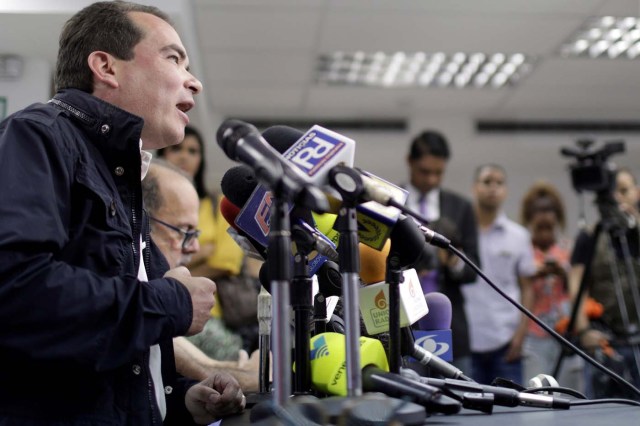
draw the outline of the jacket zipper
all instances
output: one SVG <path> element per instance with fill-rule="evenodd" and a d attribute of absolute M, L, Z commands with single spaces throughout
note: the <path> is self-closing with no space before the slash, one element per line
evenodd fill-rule
<path fill-rule="evenodd" d="M 91 124 L 95 122 L 95 119 L 70 105 L 56 98 L 53 98 L 48 101 L 48 103 L 52 103 L 65 110 L 66 110 L 78 118 L 87 123 Z"/>
<path fill-rule="evenodd" d="M 140 258 L 137 246 L 140 242 L 140 231 L 139 233 L 137 218 L 135 206 L 136 199 L 135 192 L 132 192 L 130 197 L 131 207 L 132 232 L 134 236 L 138 235 L 138 238 L 133 237 L 132 241 L 132 245 L 134 260 L 135 269 L 139 271 L 140 263 Z"/>

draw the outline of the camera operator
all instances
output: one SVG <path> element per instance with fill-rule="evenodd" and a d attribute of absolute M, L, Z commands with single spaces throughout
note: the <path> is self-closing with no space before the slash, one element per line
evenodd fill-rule
<path fill-rule="evenodd" d="M 598 233 L 595 241 L 591 241 L 595 230 L 582 231 L 576 240 L 571 259 L 570 285 L 572 297 L 576 296 L 583 275 L 586 274 L 586 291 L 584 300 L 588 300 L 578 312 L 575 321 L 577 334 L 581 345 L 595 355 L 596 359 L 615 371 L 636 386 L 640 386 L 640 378 L 634 348 L 638 351 L 638 332 L 639 328 L 638 307 L 635 302 L 630 283 L 638 284 L 636 277 L 640 277 L 640 267 L 638 266 L 640 233 L 638 223 L 640 216 L 637 207 L 640 198 L 634 177 L 628 169 L 619 169 L 615 177 L 614 203 L 617 207 L 613 232 L 617 232 L 623 238 L 612 238 L 613 251 L 606 232 L 612 230 L 606 226 Z M 611 397 L 615 396 L 633 398 L 602 373 L 587 365 L 585 371 L 586 392 L 590 397 Z M 630 274 L 625 263 L 625 251 L 632 258 L 633 270 Z M 593 247 L 592 256 L 588 251 Z M 604 221 L 613 219 L 602 217 Z M 621 246 L 626 242 L 626 247 Z"/>

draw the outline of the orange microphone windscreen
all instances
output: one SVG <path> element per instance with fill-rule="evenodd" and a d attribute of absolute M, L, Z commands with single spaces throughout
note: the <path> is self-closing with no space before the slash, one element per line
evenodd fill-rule
<path fill-rule="evenodd" d="M 383 247 L 380 251 L 370 247 L 362 243 L 359 244 L 360 262 L 360 276 L 362 281 L 366 284 L 371 284 L 380 282 L 385 280 L 386 276 L 386 260 L 390 250 L 391 242 L 389 238 Z"/>

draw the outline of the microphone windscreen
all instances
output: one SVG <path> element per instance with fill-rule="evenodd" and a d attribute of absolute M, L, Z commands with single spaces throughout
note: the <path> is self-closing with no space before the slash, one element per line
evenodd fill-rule
<path fill-rule="evenodd" d="M 227 198 L 223 196 L 220 202 L 220 210 L 222 215 L 230 226 L 239 231 L 235 223 L 235 219 L 240 212 L 240 208 L 233 203 Z"/>
<path fill-rule="evenodd" d="M 248 242 L 250 246 L 244 247 L 243 243 L 237 242 L 244 249 L 255 253 L 263 259 L 266 259 L 266 251 L 265 247 L 259 244 L 255 239 L 248 235 L 236 225 L 235 221 L 241 209 L 227 198 L 223 196 L 220 201 L 220 210 L 222 215 L 230 226 L 236 231 L 238 235 Z"/>
<path fill-rule="evenodd" d="M 388 239 L 382 249 L 383 250 L 377 250 L 359 242 L 360 266 L 360 278 L 364 284 L 371 284 L 385 281 L 386 275 L 386 260 L 390 250 L 391 245 L 391 241 Z"/>
<path fill-rule="evenodd" d="M 315 274 L 318 281 L 319 290 L 325 297 L 336 296 L 342 296 L 342 276 L 339 270 L 339 266 L 333 261 L 325 261 Z"/>
<path fill-rule="evenodd" d="M 304 135 L 304 132 L 289 126 L 281 125 L 268 127 L 262 134 L 263 138 L 277 151 L 282 154 L 286 151 Z"/>
<path fill-rule="evenodd" d="M 392 230 L 390 238 L 392 242 L 391 251 L 393 255 L 398 257 L 400 264 L 405 267 L 413 267 L 419 261 L 420 261 L 427 251 L 426 246 L 425 236 L 420 230 L 414 220 L 405 216 L 401 216 L 396 223 Z"/>
<path fill-rule="evenodd" d="M 345 335 L 337 333 L 326 332 L 312 337 L 310 344 L 310 359 L 311 381 L 317 390 L 334 395 L 347 396 L 347 374 L 345 370 L 346 350 Z M 385 371 L 389 371 L 389 367 L 387 357 L 381 342 L 376 339 L 360 336 L 360 360 L 361 368 L 372 365 Z"/>
<path fill-rule="evenodd" d="M 240 165 L 230 168 L 223 176 L 221 182 L 221 189 L 223 194 L 231 203 L 240 208 L 244 206 L 256 187 L 258 182 L 253 171 L 249 166 L 244 165 Z"/>
<path fill-rule="evenodd" d="M 316 227 L 318 231 L 326 236 L 337 246 L 339 242 L 339 234 L 333 227 L 337 216 L 333 214 L 327 213 L 320 213 L 312 212 L 313 219 Z"/>
<path fill-rule="evenodd" d="M 221 124 L 216 133 L 216 137 L 218 144 L 229 158 L 235 159 L 236 155 L 237 142 L 241 138 L 245 136 L 247 130 L 250 130 L 252 126 L 242 121 L 233 119 L 227 119 Z"/>
<path fill-rule="evenodd" d="M 267 292 L 270 292 L 270 285 L 271 283 L 269 279 L 268 264 L 268 262 L 264 262 L 261 266 L 259 273 L 259 277 L 258 277 L 261 284 Z"/>
<path fill-rule="evenodd" d="M 425 298 L 429 309 L 429 313 L 419 321 L 419 325 L 422 330 L 443 330 L 451 328 L 452 316 L 452 307 L 450 299 L 442 293 L 438 292 L 425 293 Z"/>

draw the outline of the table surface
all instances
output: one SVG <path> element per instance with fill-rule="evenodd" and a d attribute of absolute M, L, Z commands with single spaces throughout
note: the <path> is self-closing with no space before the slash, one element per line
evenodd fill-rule
<path fill-rule="evenodd" d="M 425 425 L 463 425 L 493 426 L 497 425 L 508 426 L 516 425 L 527 426 L 547 426 L 551 425 L 568 426 L 578 425 L 583 426 L 610 425 L 618 426 L 635 425 L 640 425 L 640 407 L 620 404 L 608 403 L 603 404 L 580 406 L 574 406 L 567 410 L 561 410 L 526 407 L 494 407 L 492 414 L 485 414 L 478 411 L 463 409 L 457 414 L 449 415 L 434 414 L 427 417 Z M 246 425 L 251 424 L 250 418 L 251 410 L 247 409 L 241 414 L 223 419 L 221 426 Z"/>

